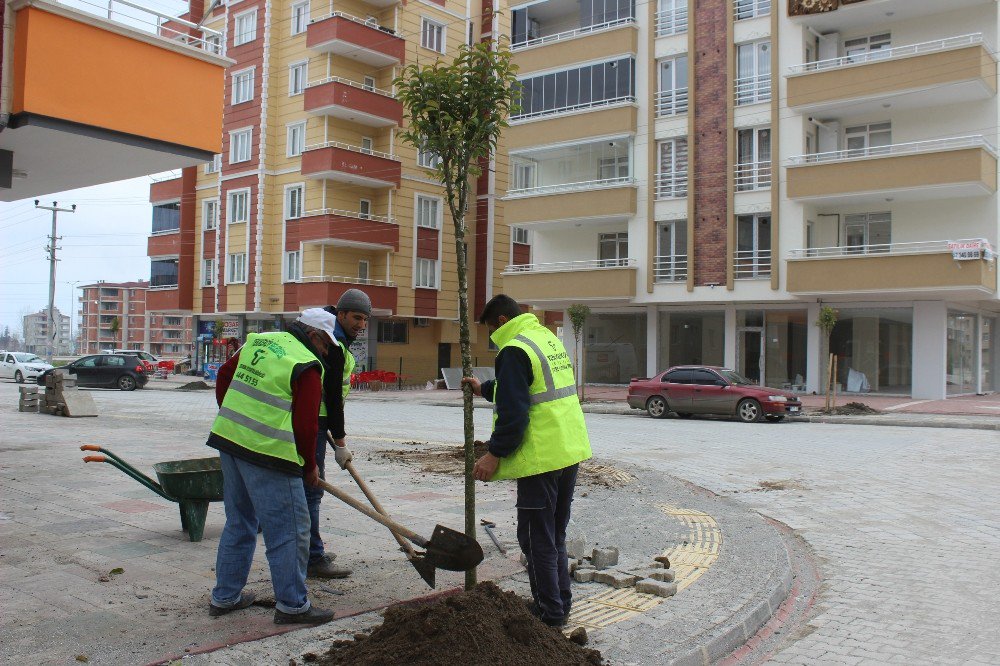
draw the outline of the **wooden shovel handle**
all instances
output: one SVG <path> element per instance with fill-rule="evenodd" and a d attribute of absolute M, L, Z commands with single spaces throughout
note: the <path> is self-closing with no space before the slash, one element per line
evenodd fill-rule
<path fill-rule="evenodd" d="M 372 519 L 416 544 L 421 547 L 426 547 L 429 541 L 414 532 L 400 525 L 389 518 L 366 506 L 340 489 L 336 488 L 321 478 L 318 485 L 338 499 Z"/>

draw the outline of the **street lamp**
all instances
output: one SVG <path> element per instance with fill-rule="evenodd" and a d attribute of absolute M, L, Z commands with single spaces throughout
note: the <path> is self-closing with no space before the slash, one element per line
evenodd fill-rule
<path fill-rule="evenodd" d="M 71 315 L 70 337 L 71 349 L 73 355 L 78 354 L 77 343 L 77 339 L 74 335 L 74 328 L 75 312 L 77 305 L 75 302 L 75 295 L 76 285 L 83 281 L 78 280 L 76 281 L 67 281 L 64 283 L 72 285 L 73 289 L 71 293 L 70 303 L 71 303 L 70 311 Z"/>

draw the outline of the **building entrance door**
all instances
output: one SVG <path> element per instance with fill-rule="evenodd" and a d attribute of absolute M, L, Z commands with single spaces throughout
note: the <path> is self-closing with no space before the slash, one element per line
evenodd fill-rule
<path fill-rule="evenodd" d="M 736 370 L 750 381 L 760 385 L 764 385 L 764 376 L 765 358 L 763 328 L 759 327 L 739 328 L 737 332 L 738 337 L 737 364 Z"/>

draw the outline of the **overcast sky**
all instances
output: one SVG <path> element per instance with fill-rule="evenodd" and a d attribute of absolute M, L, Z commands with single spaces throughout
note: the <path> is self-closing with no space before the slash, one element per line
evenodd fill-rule
<path fill-rule="evenodd" d="M 151 177 L 142 177 L 129 180 L 38 197 L 42 206 L 57 201 L 61 208 L 77 204 L 76 213 L 59 213 L 57 235 L 62 237 L 57 254 L 55 305 L 65 315 L 78 310 L 78 292 L 71 283 L 86 284 L 99 280 L 124 281 L 149 278 L 149 260 L 146 254 L 146 241 L 151 229 L 151 207 L 148 202 Z M 33 199 L 9 203 L 0 202 L 0 327 L 9 326 L 12 331 L 21 331 L 23 315 L 46 308 L 48 303 L 49 265 L 45 248 L 51 228 L 51 212 L 34 209 Z M 187 3 L 176 0 L 137 0 L 140 4 L 174 16 L 186 11 Z M 128 11 L 133 18 L 119 17 L 122 21 L 144 29 L 152 27 L 148 20 L 156 18 L 116 4 L 114 9 Z M 79 0 L 63 0 L 63 4 L 72 5 L 85 11 L 106 12 L 106 7 Z M 79 324 L 74 314 L 74 327 Z"/>

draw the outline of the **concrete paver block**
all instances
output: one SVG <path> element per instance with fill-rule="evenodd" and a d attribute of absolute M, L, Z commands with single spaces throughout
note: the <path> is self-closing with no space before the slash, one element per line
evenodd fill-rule
<path fill-rule="evenodd" d="M 574 580 L 581 583 L 592 582 L 596 573 L 596 570 L 592 568 L 578 568 L 572 573 Z"/>
<path fill-rule="evenodd" d="M 639 579 L 636 575 L 618 571 L 599 571 L 594 574 L 593 581 L 606 584 L 616 589 L 621 589 L 634 586 Z"/>
<path fill-rule="evenodd" d="M 587 547 L 588 545 L 586 539 L 582 537 L 577 537 L 566 540 L 567 553 L 570 558 L 583 559 L 587 554 Z"/>
<path fill-rule="evenodd" d="M 663 582 L 651 579 L 644 579 L 636 582 L 635 587 L 636 591 L 641 593 L 650 594 L 662 597 L 669 597 L 675 595 L 677 591 L 677 584 L 673 582 Z"/>
<path fill-rule="evenodd" d="M 608 548 L 595 548 L 592 552 L 591 561 L 594 566 L 599 569 L 605 569 L 618 564 L 619 554 L 618 548 L 614 547 Z"/>
<path fill-rule="evenodd" d="M 656 571 L 650 574 L 649 578 L 662 582 L 673 582 L 675 579 L 675 573 L 673 569 L 662 569 L 664 570 Z"/>

